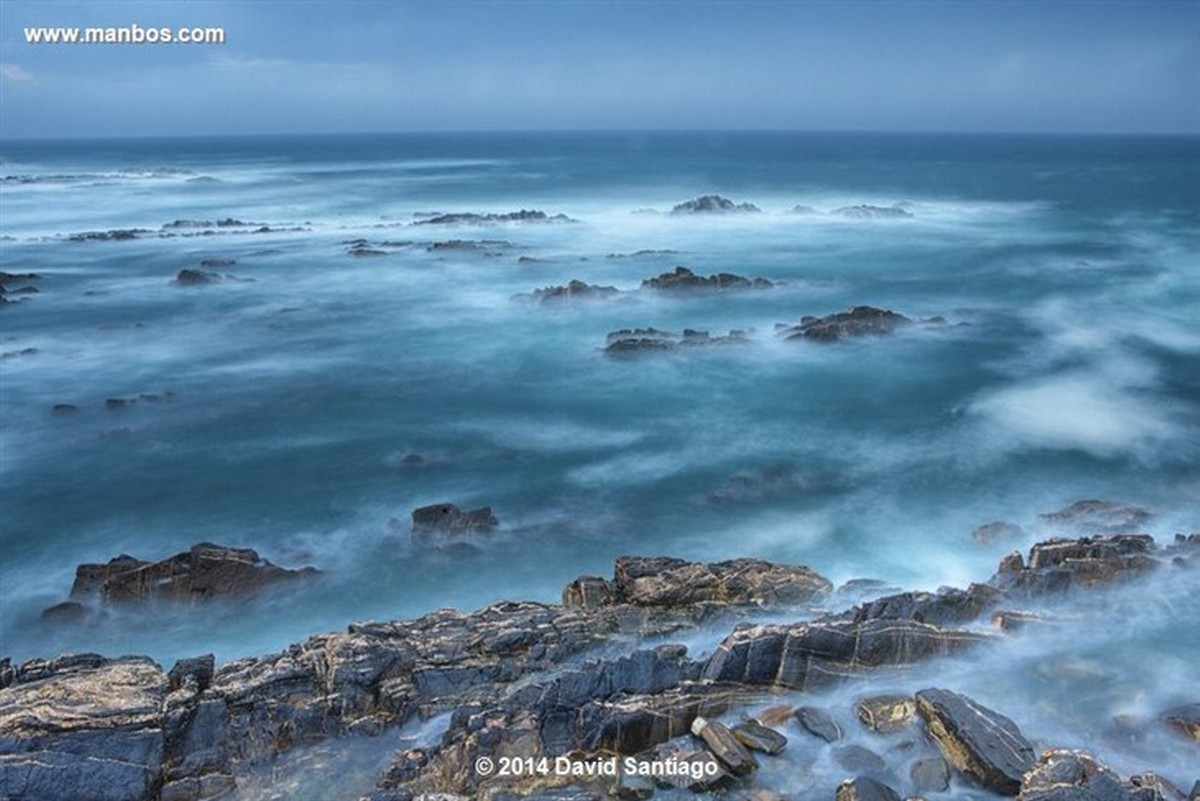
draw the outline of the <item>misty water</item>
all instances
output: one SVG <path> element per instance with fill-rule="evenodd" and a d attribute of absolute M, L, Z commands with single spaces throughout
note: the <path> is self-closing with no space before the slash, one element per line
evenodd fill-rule
<path fill-rule="evenodd" d="M 147 654 L 162 662 L 212 651 L 220 661 L 268 652 L 356 620 L 408 618 L 446 606 L 468 611 L 499 599 L 557 600 L 564 584 L 579 574 L 608 575 L 620 554 L 661 554 L 708 560 L 746 556 L 809 565 L 837 583 L 863 576 L 913 590 L 987 580 L 1002 556 L 1048 536 L 1037 515 L 1092 497 L 1141 505 L 1156 514 L 1142 529 L 1162 542 L 1200 527 L 1200 149 L 1197 139 L 806 134 L 506 134 L 12 143 L 0 155 L 0 270 L 40 275 L 38 292 L 0 309 L 3 560 L 0 570 L 0 652 L 17 660 L 80 651 Z M 1195 574 L 1181 574 L 1067 608 L 1072 635 L 1025 633 L 967 659 L 880 678 L 878 687 L 912 691 L 934 683 L 964 691 L 1010 716 L 1040 743 L 1096 748 L 1121 771 L 1155 769 L 1190 787 L 1189 754 L 1168 738 L 1112 745 L 1114 715 L 1151 717 L 1170 704 L 1194 700 L 1200 641 Z M 119 555 L 161 559 L 203 541 L 254 548 L 277 565 L 319 567 L 320 578 L 245 602 L 119 612 L 85 628 L 45 624 L 39 612 L 68 597 L 76 565 Z M 672 294 L 632 291 L 610 300 L 553 305 L 515 301 L 511 296 L 575 278 L 628 291 L 675 266 L 771 279 L 773 290 Z M 865 304 L 947 322 L 832 346 L 778 339 L 774 326 Z M 435 502 L 491 507 L 502 524 L 477 553 L 437 552 L 410 543 L 410 511 Z M 602 352 L 608 331 L 644 327 L 748 332 L 749 344 L 614 360 Z M 430 212 L 510 212 L 523 208 L 570 216 L 573 222 L 414 226 Z M 673 205 L 711 192 L 762 208 L 759 214 L 669 215 Z M 172 285 L 177 272 L 220 258 L 224 281 L 199 288 Z M 996 519 L 1021 524 L 1025 538 L 978 545 L 971 531 Z M 845 206 L 901 204 L 911 217 L 857 220 L 831 213 Z M 72 233 L 145 228 L 135 239 L 72 241 Z M 245 221 L 205 236 L 172 221 Z M 698 633 L 693 655 L 710 651 L 724 631 Z M 829 756 L 815 752 L 805 773 L 818 783 Z M 109 410 L 107 398 L 164 397 Z M 454 239 L 484 242 L 474 249 L 430 247 Z M 350 255 L 359 238 L 383 255 Z M 865 688 L 832 690 L 831 706 Z M 52 415 L 55 403 L 78 406 L 76 414 Z"/>

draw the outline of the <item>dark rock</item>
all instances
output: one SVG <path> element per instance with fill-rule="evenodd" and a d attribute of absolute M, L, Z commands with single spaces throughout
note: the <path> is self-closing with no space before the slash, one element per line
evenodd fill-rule
<path fill-rule="evenodd" d="M 763 500 L 796 497 L 834 492 L 843 488 L 842 484 L 836 479 L 826 475 L 798 471 L 790 464 L 783 463 L 770 466 L 755 474 L 740 473 L 732 476 L 719 488 L 709 495 L 709 500 L 715 503 L 759 502 Z"/>
<path fill-rule="evenodd" d="M 615 603 L 615 589 L 611 583 L 600 577 L 584 576 L 576 579 L 566 586 L 563 591 L 562 598 L 563 605 L 570 608 L 594 609 Z"/>
<path fill-rule="evenodd" d="M 10 284 L 39 280 L 43 277 L 39 274 L 31 273 L 15 274 L 4 271 L 0 271 L 0 287 L 5 288 Z"/>
<path fill-rule="evenodd" d="M 219 274 L 195 269 L 182 269 L 172 283 L 181 287 L 192 287 L 209 285 L 220 282 L 222 278 Z"/>
<path fill-rule="evenodd" d="M 136 399 L 131 399 L 110 397 L 105 400 L 105 407 L 110 410 L 116 410 L 123 409 L 136 404 Z"/>
<path fill-rule="evenodd" d="M 930 658 L 958 653 L 987 640 L 987 636 L 974 632 L 944 628 L 908 620 L 877 619 L 860 622 L 841 620 L 819 621 L 782 626 L 755 626 L 736 630 L 724 640 L 705 665 L 703 676 L 711 680 L 752 685 L 765 685 L 804 689 L 816 689 L 880 666 L 910 664 Z"/>
<path fill-rule="evenodd" d="M 972 584 L 965 590 L 954 588 L 942 588 L 936 593 L 918 591 L 900 593 L 883 597 L 855 607 L 843 614 L 830 619 L 843 619 L 858 622 L 881 619 L 904 619 L 939 625 L 975 621 L 1004 598 L 1003 592 L 989 585 Z"/>
<path fill-rule="evenodd" d="M 609 286 L 590 285 L 582 281 L 573 279 L 565 286 L 551 286 L 536 290 L 530 294 L 513 296 L 519 300 L 532 300 L 547 304 L 567 302 L 578 300 L 601 300 L 610 298 L 621 293 L 615 287 Z"/>
<path fill-rule="evenodd" d="M 811 734 L 827 742 L 831 743 L 840 740 L 842 736 L 841 728 L 830 714 L 824 710 L 810 706 L 803 706 L 796 710 L 795 716 L 802 728 Z"/>
<path fill-rule="evenodd" d="M 691 724 L 691 733 L 700 739 L 720 762 L 734 775 L 743 776 L 750 774 L 758 768 L 758 763 L 736 736 L 723 724 L 700 717 L 696 717 Z"/>
<path fill-rule="evenodd" d="M 195 682 L 195 692 L 201 692 L 205 690 L 211 685 L 215 670 L 215 659 L 213 654 L 207 654 L 203 656 L 178 660 L 168 674 L 169 689 L 173 692 L 183 687 L 190 682 Z"/>
<path fill-rule="evenodd" d="M 837 746 L 831 751 L 835 762 L 846 770 L 858 773 L 881 774 L 886 770 L 886 762 L 882 757 L 869 749 L 858 745 L 852 745 Z"/>
<path fill-rule="evenodd" d="M 802 339 L 820 342 L 832 342 L 848 338 L 889 334 L 902 327 L 911 323 L 910 319 L 901 314 L 868 306 L 856 306 L 845 312 L 837 313 L 818 318 L 814 317 L 804 317 L 798 325 L 782 329 L 779 333 L 785 340 L 797 340 Z"/>
<path fill-rule="evenodd" d="M 1020 560 L 1007 556 L 991 583 L 1010 595 L 1031 596 L 1059 593 L 1085 586 L 1109 584 L 1138 577 L 1158 567 L 1160 563 L 1151 555 L 1155 549 L 1154 539 L 1147 535 L 1114 535 L 1106 537 L 1085 537 L 1077 539 L 1056 539 L 1038 543 L 1031 549 L 1027 565 L 1023 566 Z"/>
<path fill-rule="evenodd" d="M 710 336 L 708 332 L 685 329 L 682 336 L 651 328 L 647 329 L 625 329 L 608 333 L 605 355 L 617 357 L 640 355 L 656 352 L 665 352 L 697 347 L 747 344 L 750 341 L 742 330 L 731 330 L 728 335 L 718 336 Z"/>
<path fill-rule="evenodd" d="M 1126 533 L 1134 531 L 1154 516 L 1148 511 L 1139 507 L 1101 500 L 1081 500 L 1055 512 L 1040 514 L 1039 519 L 1049 526 L 1077 535 Z"/>
<path fill-rule="evenodd" d="M 222 269 L 234 266 L 237 263 L 235 259 L 213 258 L 209 258 L 199 261 L 199 267 L 203 269 Z"/>
<path fill-rule="evenodd" d="M 898 696 L 889 695 L 872 697 L 860 700 L 856 705 L 856 713 L 860 721 L 869 729 L 881 734 L 891 734 L 909 727 L 915 720 L 916 710 L 914 700 L 907 696 Z"/>
<path fill-rule="evenodd" d="M 1052 749 L 1044 752 L 1033 767 L 1024 777 L 1018 797 L 1019 801 L 1152 801 L 1135 793 L 1134 788 L 1124 784 L 1116 774 L 1089 755 L 1083 753 Z M 1161 796 L 1154 801 L 1162 801 Z"/>
<path fill-rule="evenodd" d="M 720 762 L 706 749 L 681 749 L 656 751 L 654 763 L 663 773 L 654 776 L 655 783 L 661 787 L 689 790 L 697 793 L 715 789 L 730 781 L 731 775 Z"/>
<path fill-rule="evenodd" d="M 763 278 L 750 279 L 730 273 L 719 273 L 705 277 L 697 275 L 687 267 L 678 266 L 671 272 L 664 273 L 656 277 L 645 279 L 641 285 L 643 289 L 667 290 L 671 291 L 688 290 L 760 289 L 768 289 L 774 287 L 773 283 Z"/>
<path fill-rule="evenodd" d="M 89 609 L 79 602 L 67 601 L 55 605 L 43 610 L 40 616 L 42 621 L 50 623 L 77 623 L 86 619 L 89 615 Z"/>
<path fill-rule="evenodd" d="M 1025 628 L 1031 624 L 1045 624 L 1049 622 L 1048 618 L 1041 614 L 1026 612 L 1005 610 L 997 612 L 991 618 L 992 625 L 1002 631 L 1017 631 Z"/>
<path fill-rule="evenodd" d="M 418 508 L 412 512 L 412 539 L 415 544 L 433 544 L 438 547 L 449 545 L 463 537 L 471 537 L 475 535 L 492 533 L 499 524 L 490 507 L 483 507 L 465 512 L 452 503 L 441 503 Z"/>
<path fill-rule="evenodd" d="M 829 594 L 833 584 L 808 567 L 776 564 L 754 559 L 737 559 L 714 563 L 699 563 L 668 557 L 621 557 L 616 561 L 613 584 L 616 602 L 645 606 L 668 607 L 710 602 L 726 604 L 763 606 L 792 605 L 818 602 Z"/>
<path fill-rule="evenodd" d="M 734 737 L 744 746 L 748 749 L 772 755 L 778 755 L 784 750 L 787 744 L 786 736 L 760 723 L 756 720 L 750 719 L 733 726 L 730 730 Z"/>
<path fill-rule="evenodd" d="M 1189 738 L 1200 742 L 1200 703 L 1191 703 L 1170 709 L 1160 715 L 1160 719 L 1171 728 Z"/>
<path fill-rule="evenodd" d="M 979 526 L 972 534 L 972 540 L 982 545 L 989 545 L 994 543 L 1025 538 L 1025 531 L 1018 525 L 1003 521 L 997 521 Z"/>
<path fill-rule="evenodd" d="M 628 774 L 621 770 L 616 782 L 613 787 L 612 796 L 622 801 L 642 801 L 653 796 L 655 788 L 653 781 L 647 777 Z"/>
<path fill-rule="evenodd" d="M 312 568 L 293 570 L 279 567 L 260 557 L 255 551 L 202 543 L 187 551 L 158 562 L 147 562 L 125 555 L 118 556 L 106 564 L 86 564 L 78 566 L 71 599 L 94 600 L 109 603 L 139 602 L 151 599 L 194 602 L 220 597 L 245 595 L 259 591 L 272 584 L 315 575 L 317 571 Z"/>
<path fill-rule="evenodd" d="M 660 256 L 675 255 L 677 251 L 666 249 L 652 250 L 654 249 L 644 249 L 628 254 L 618 253 L 610 253 L 605 257 L 611 259 L 636 258 L 656 257 Z"/>
<path fill-rule="evenodd" d="M 900 797 L 897 792 L 887 785 L 868 776 L 860 776 L 844 782 L 838 787 L 836 794 L 836 801 L 900 801 Z"/>
<path fill-rule="evenodd" d="M 781 727 L 788 723 L 796 717 L 798 710 L 791 706 L 782 705 L 778 706 L 773 706 L 762 710 L 754 715 L 753 720 L 763 726 L 773 728 Z"/>
<path fill-rule="evenodd" d="M 371 247 L 365 244 L 359 244 L 348 249 L 347 254 L 356 257 L 378 257 L 388 255 L 386 251 Z"/>
<path fill-rule="evenodd" d="M 940 757 L 933 757 L 916 760 L 911 767 L 910 776 L 914 789 L 919 793 L 942 792 L 948 789 L 950 780 L 950 769 L 946 760 Z"/>
<path fill-rule="evenodd" d="M 1022 775 L 1034 765 L 1034 749 L 1011 720 L 965 696 L 947 690 L 927 689 L 916 693 L 917 710 L 926 723 L 929 732 L 948 762 L 957 770 L 986 789 L 1002 795 L 1015 795 L 1020 791 Z"/>
<path fill-rule="evenodd" d="M 507 213 L 458 213 L 438 214 L 414 221 L 413 225 L 462 225 L 479 224 L 547 222 L 575 222 L 570 218 L 560 213 L 552 216 L 538 210 L 521 210 Z"/>
<path fill-rule="evenodd" d="M 68 241 L 122 241 L 136 239 L 142 234 L 151 233 L 148 229 L 116 229 L 107 231 L 91 231 L 72 234 L 67 237 Z"/>
<path fill-rule="evenodd" d="M 61 403 L 59 404 L 55 404 L 52 408 L 52 413 L 57 416 L 64 416 L 73 414 L 79 411 L 79 409 L 76 405 L 65 403 Z"/>
<path fill-rule="evenodd" d="M 705 195 L 679 204 L 673 207 L 671 213 L 678 215 L 684 214 L 707 213 L 748 212 L 753 213 L 760 212 L 759 208 L 749 203 L 736 204 L 732 201 L 717 195 Z"/>
<path fill-rule="evenodd" d="M 890 207 L 884 207 L 863 204 L 836 209 L 830 213 L 852 219 L 900 219 L 914 217 L 911 213 L 898 204 Z"/>

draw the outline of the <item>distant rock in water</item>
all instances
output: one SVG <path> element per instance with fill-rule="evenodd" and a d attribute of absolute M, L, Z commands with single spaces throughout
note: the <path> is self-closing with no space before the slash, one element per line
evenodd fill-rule
<path fill-rule="evenodd" d="M 1147 510 L 1139 507 L 1102 500 L 1081 500 L 1055 512 L 1040 514 L 1039 519 L 1051 527 L 1074 535 L 1134 532 L 1142 525 L 1151 519 L 1153 515 Z"/>
<path fill-rule="evenodd" d="M 751 279 L 728 273 L 719 273 L 705 277 L 696 275 L 691 269 L 683 266 L 677 266 L 674 271 L 661 274 L 656 277 L 645 279 L 641 288 L 672 291 L 681 290 L 765 289 L 774 287 L 774 283 L 764 278 Z"/>
<path fill-rule="evenodd" d="M 72 234 L 67 237 L 68 241 L 123 241 L 136 239 L 143 234 L 152 233 L 147 229 L 115 229 L 106 231 L 91 231 Z"/>
<path fill-rule="evenodd" d="M 475 535 L 492 533 L 499 524 L 490 507 L 483 507 L 465 512 L 452 503 L 439 503 L 415 509 L 411 514 L 412 522 L 411 538 L 415 545 L 431 545 L 437 548 L 442 548 L 469 543 L 470 538 Z"/>
<path fill-rule="evenodd" d="M 1017 540 L 1021 539 L 1025 536 L 1025 532 L 1019 525 L 1004 521 L 996 521 L 976 527 L 971 537 L 977 544 L 988 545 L 998 542 Z"/>
<path fill-rule="evenodd" d="M 123 554 L 104 564 L 83 564 L 78 567 L 71 593 L 71 600 L 78 603 L 120 604 L 158 600 L 193 602 L 222 597 L 243 596 L 257 592 L 271 584 L 315 575 L 317 571 L 310 567 L 295 570 L 279 567 L 262 558 L 253 550 L 203 543 L 159 562 L 149 562 Z M 63 613 L 47 611 L 50 615 L 59 616 Z M 65 610 L 63 605 L 50 608 Z"/>
<path fill-rule="evenodd" d="M 830 213 L 850 219 L 897 219 L 912 218 L 914 215 L 898 204 L 888 207 L 861 204 L 837 209 Z"/>
<path fill-rule="evenodd" d="M 173 285 L 181 287 L 191 287 L 204 286 L 218 283 L 222 280 L 222 276 L 218 273 L 194 269 L 182 269 L 172 282 Z"/>
<path fill-rule="evenodd" d="M 732 212 L 757 213 L 761 211 L 758 207 L 750 203 L 737 204 L 730 200 L 718 195 L 705 195 L 679 204 L 672 208 L 671 213 L 676 215 L 702 213 L 728 213 Z"/>
<path fill-rule="evenodd" d="M 731 330 L 728 335 L 712 336 L 708 332 L 689 329 L 685 329 L 680 336 L 653 328 L 645 329 L 625 329 L 608 333 L 604 353 L 610 356 L 628 356 L 715 345 L 745 344 L 751 341 L 743 330 Z"/>
<path fill-rule="evenodd" d="M 571 218 L 561 213 L 551 216 L 540 210 L 520 210 L 515 212 L 501 213 L 454 213 L 436 214 L 414 221 L 413 225 L 468 225 L 472 224 L 525 223 L 576 222 Z"/>
<path fill-rule="evenodd" d="M 513 300 L 530 301 L 536 301 L 546 304 L 569 302 L 580 300 L 604 300 L 620 294 L 619 290 L 611 286 L 591 285 L 573 278 L 566 286 L 559 285 L 542 288 L 530 293 L 514 295 Z"/>
<path fill-rule="evenodd" d="M 912 322 L 909 318 L 890 310 L 884 310 L 868 306 L 856 306 L 845 312 L 836 313 L 822 317 L 803 317 L 799 325 L 789 327 L 785 326 L 777 333 L 787 340 L 803 339 L 820 342 L 832 342 L 848 338 L 889 334 L 901 327 L 908 325 Z"/>
<path fill-rule="evenodd" d="M 612 259 L 639 258 L 648 258 L 660 256 L 675 255 L 677 251 L 666 249 L 655 250 L 649 249 L 642 249 L 629 254 L 621 253 L 609 253 L 605 258 Z"/>

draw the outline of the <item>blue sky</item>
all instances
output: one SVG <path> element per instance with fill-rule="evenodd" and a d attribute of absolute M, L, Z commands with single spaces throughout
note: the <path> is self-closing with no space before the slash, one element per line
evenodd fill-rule
<path fill-rule="evenodd" d="M 1200 2 L 1055 0 L 842 2 L 547 2 L 340 2 L 272 0 L 253 2 L 66 2 L 7 0 L 0 4 L 0 137 L 14 137 L 506 129 L 761 129 L 1200 133 Z M 221 26 L 228 43 L 208 46 L 59 46 L 27 44 L 23 29 L 34 26 Z"/>

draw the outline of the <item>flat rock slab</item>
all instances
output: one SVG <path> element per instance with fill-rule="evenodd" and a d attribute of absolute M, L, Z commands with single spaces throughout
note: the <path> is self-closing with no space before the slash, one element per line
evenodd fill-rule
<path fill-rule="evenodd" d="M 755 720 L 747 720 L 732 727 L 731 732 L 743 746 L 753 751 L 757 751 L 771 755 L 778 755 L 784 750 L 787 744 L 787 738 L 773 729 L 763 725 Z"/>
<path fill-rule="evenodd" d="M 929 732 L 949 763 L 957 770 L 986 789 L 1002 795 L 1015 796 L 1020 791 L 1023 774 L 1034 766 L 1034 750 L 1013 721 L 963 695 L 940 689 L 925 689 L 916 694 L 917 711 L 927 724 Z"/>
<path fill-rule="evenodd" d="M 843 735 L 841 728 L 832 716 L 824 710 L 810 706 L 803 706 L 796 710 L 795 716 L 801 727 L 812 735 L 830 743 L 840 740 Z"/>

